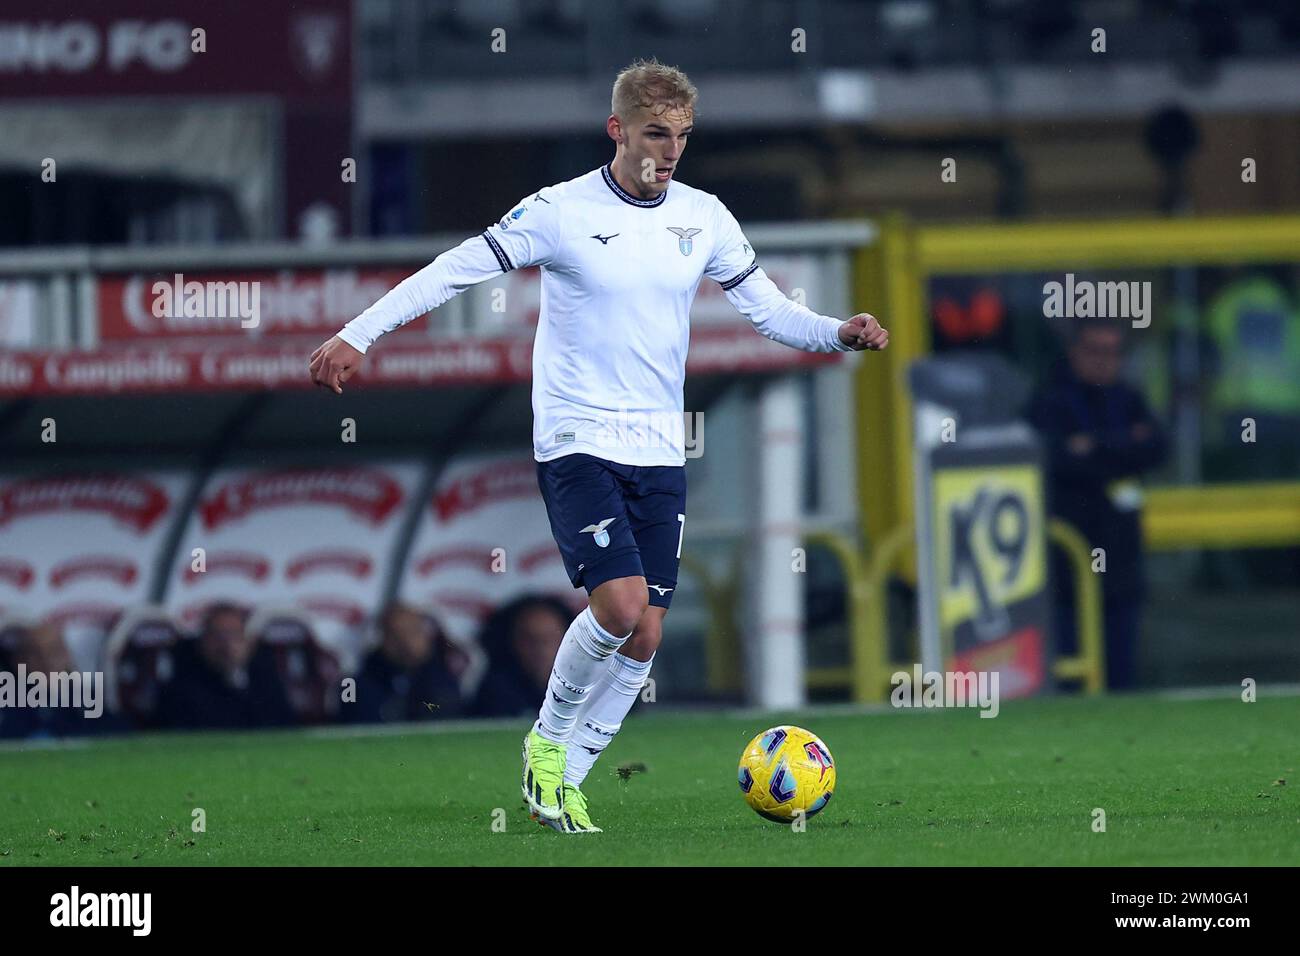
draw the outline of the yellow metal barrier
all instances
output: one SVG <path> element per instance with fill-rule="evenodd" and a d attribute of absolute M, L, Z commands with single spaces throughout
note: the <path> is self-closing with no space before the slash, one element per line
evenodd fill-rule
<path fill-rule="evenodd" d="M 860 637 L 854 652 L 854 659 L 858 666 L 854 668 L 853 695 L 856 702 L 879 703 L 888 699 L 890 674 L 900 670 L 911 671 L 910 663 L 889 661 L 887 583 L 890 570 L 904 553 L 915 546 L 915 538 L 910 525 L 901 525 L 891 530 L 874 549 L 865 582 L 867 617 L 862 629 L 854 633 Z"/>
<path fill-rule="evenodd" d="M 1101 608 L 1101 588 L 1096 575 L 1091 571 L 1091 553 L 1086 539 L 1072 526 L 1060 519 L 1053 518 L 1048 521 L 1047 528 L 1049 538 L 1066 552 L 1074 568 L 1076 617 L 1079 647 L 1077 656 L 1059 658 L 1054 662 L 1053 675 L 1059 679 L 1076 679 L 1081 681 L 1086 693 L 1097 694 L 1105 689 L 1104 649 Z"/>
<path fill-rule="evenodd" d="M 1300 539 L 1300 484 L 1280 483 L 1153 489 L 1149 494 L 1144 519 L 1147 547 L 1152 550 L 1176 549 L 1192 543 L 1205 547 L 1242 547 L 1291 544 Z M 890 674 L 911 669 L 910 662 L 889 660 L 886 584 L 891 571 L 916 543 L 910 526 L 897 526 L 884 536 L 866 564 L 849 536 L 827 531 L 807 531 L 806 542 L 824 547 L 836 556 L 844 573 L 851 663 L 846 667 L 809 668 L 807 686 L 816 689 L 851 687 L 855 702 L 878 703 L 888 699 Z M 1055 660 L 1052 674 L 1059 680 L 1079 680 L 1087 694 L 1105 690 L 1104 644 L 1101 587 L 1091 568 L 1091 553 L 1086 539 L 1068 523 L 1053 517 L 1046 526 L 1050 540 L 1065 551 L 1074 569 L 1079 653 Z M 738 545 L 728 572 L 717 580 L 704 563 L 684 555 L 681 564 L 700 581 L 710 613 L 706 647 L 709 686 L 716 691 L 738 691 L 741 686 L 741 651 L 734 613 L 738 591 Z"/>
<path fill-rule="evenodd" d="M 903 216 L 889 216 L 880 223 L 880 242 L 860 250 L 855 259 L 854 308 L 872 312 L 891 333 L 890 346 L 885 352 L 860 355 L 854 381 L 857 488 L 871 504 L 864 512 L 863 536 L 879 541 L 894 528 L 913 524 L 912 477 L 913 428 L 907 372 L 913 362 L 931 352 L 929 323 L 925 321 L 924 292 L 916 250 L 916 232 Z M 903 576 L 914 581 L 915 572 L 909 554 L 903 567 Z"/>
<path fill-rule="evenodd" d="M 684 554 L 681 559 L 682 567 L 698 579 L 709 611 L 709 623 L 705 638 L 706 668 L 708 687 L 717 692 L 735 692 L 741 690 L 741 649 L 734 614 L 737 593 L 739 549 L 732 554 L 730 569 L 718 581 L 704 562 Z"/>
<path fill-rule="evenodd" d="M 1237 217 L 923 227 L 916 230 L 915 249 L 919 280 L 935 273 L 948 274 L 1110 267 L 1167 267 L 1184 263 L 1217 264 L 1252 262 L 1294 262 L 1300 254 L 1300 216 L 1271 216 L 1267 217 Z"/>
<path fill-rule="evenodd" d="M 1243 483 L 1187 487 L 1167 487 L 1150 489 L 1147 493 L 1143 516 L 1144 537 L 1148 550 L 1172 550 L 1191 547 L 1220 548 L 1282 547 L 1300 543 L 1300 483 Z"/>
<path fill-rule="evenodd" d="M 808 531 L 803 537 L 808 543 L 823 546 L 833 553 L 840 563 L 845 582 L 850 658 L 849 667 L 811 668 L 806 676 L 809 688 L 851 687 L 855 702 L 882 702 L 888 698 L 890 674 L 898 670 L 910 670 L 910 664 L 890 661 L 888 651 L 887 600 L 885 585 L 889 573 L 900 557 L 915 541 L 908 526 L 899 526 L 888 533 L 874 551 L 868 567 L 861 554 L 846 535 L 825 531 Z"/>
<path fill-rule="evenodd" d="M 850 683 L 855 702 L 878 703 L 888 699 L 891 674 L 911 670 L 911 663 L 889 659 L 887 582 L 891 571 L 905 552 L 916 544 L 911 527 L 901 526 L 892 530 L 878 545 L 864 574 L 862 559 L 845 536 L 827 532 L 809 532 L 804 539 L 827 548 L 837 555 L 845 574 L 851 657 L 850 668 L 826 668 L 809 671 L 809 687 L 835 687 Z M 1079 646 L 1076 656 L 1058 658 L 1052 672 L 1057 679 L 1079 680 L 1089 695 L 1104 691 L 1104 647 L 1102 631 L 1101 590 L 1095 574 L 1091 570 L 1091 555 L 1086 541 L 1078 531 L 1059 519 L 1050 519 L 1047 529 L 1050 539 L 1064 549 L 1074 567 Z"/>
<path fill-rule="evenodd" d="M 807 687 L 819 689 L 851 686 L 856 702 L 884 701 L 887 697 L 889 674 L 911 666 L 888 662 L 884 582 L 899 553 L 913 542 L 907 527 L 896 528 L 875 551 L 870 569 L 865 568 L 861 553 L 847 535 L 829 531 L 807 531 L 804 536 L 806 543 L 822 546 L 834 554 L 841 566 L 846 588 L 846 614 L 849 633 L 850 663 L 848 667 L 810 668 L 807 674 Z M 734 615 L 739 575 L 739 557 L 743 542 L 736 543 L 729 571 L 718 579 L 705 563 L 684 554 L 681 565 L 699 581 L 709 609 L 709 628 L 706 635 L 707 680 L 712 691 L 733 692 L 741 689 L 741 650 Z"/>

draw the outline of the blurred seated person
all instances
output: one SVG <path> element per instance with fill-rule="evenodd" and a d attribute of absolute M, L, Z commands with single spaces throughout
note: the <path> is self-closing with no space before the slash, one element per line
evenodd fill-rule
<path fill-rule="evenodd" d="M 1143 548 L 1141 528 L 1141 475 L 1161 465 L 1167 454 L 1167 440 L 1140 393 L 1121 380 L 1126 330 L 1118 320 L 1083 319 L 1073 327 L 1066 360 L 1058 363 L 1032 400 L 1027 416 L 1044 441 L 1051 512 L 1079 530 L 1091 549 L 1104 549 L 1105 571 L 1101 575 L 1106 674 L 1109 689 L 1126 689 L 1135 684 L 1141 606 L 1145 596 Z M 1077 648 L 1072 568 L 1059 553 L 1053 555 L 1053 584 L 1056 627 L 1062 649 Z"/>
<path fill-rule="evenodd" d="M 294 715 L 270 654 L 247 632 L 245 611 L 230 603 L 215 603 L 206 610 L 198 638 L 181 641 L 176 647 L 173 676 L 160 690 L 157 718 L 161 727 L 173 729 L 244 729 L 285 726 L 294 723 Z"/>
<path fill-rule="evenodd" d="M 15 664 L 13 655 L 19 641 L 25 633 L 27 628 L 14 622 L 6 622 L 0 629 L 0 671 L 9 672 L 14 671 Z"/>
<path fill-rule="evenodd" d="M 356 676 L 355 702 L 343 702 L 341 716 L 344 721 L 356 723 L 417 721 L 460 716 L 464 710 L 459 686 L 449 658 L 450 643 L 432 618 L 407 605 L 393 603 L 382 614 L 380 644 L 365 657 Z"/>
<path fill-rule="evenodd" d="M 11 663 L 4 669 L 13 682 L 12 691 L 26 702 L 33 702 L 32 674 L 44 674 L 43 706 L 15 706 L 16 700 L 0 699 L 0 738 L 25 739 L 90 735 L 120 728 L 107 712 L 103 679 L 86 678 L 76 667 L 61 630 L 49 622 L 16 630 Z M 63 699 L 63 693 L 76 694 L 69 681 L 80 683 L 80 706 L 72 706 L 79 698 Z M 18 666 L 24 667 L 25 681 L 21 686 L 18 682 Z M 55 678 L 51 675 L 69 675 L 69 679 Z"/>
<path fill-rule="evenodd" d="M 479 687 L 473 710 L 477 716 L 536 716 L 539 701 L 545 696 L 552 667 L 563 637 L 575 615 L 559 598 L 535 595 L 520 597 L 498 609 L 486 621 L 480 637 L 480 645 L 488 656 L 488 669 Z"/>

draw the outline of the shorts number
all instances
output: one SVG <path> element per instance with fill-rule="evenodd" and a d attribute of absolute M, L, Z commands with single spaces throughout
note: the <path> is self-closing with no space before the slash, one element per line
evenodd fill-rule
<path fill-rule="evenodd" d="M 681 526 L 679 530 L 679 540 L 676 558 L 680 560 L 681 554 L 682 544 L 684 533 L 684 528 L 685 514 L 678 513 L 678 519 Z"/>

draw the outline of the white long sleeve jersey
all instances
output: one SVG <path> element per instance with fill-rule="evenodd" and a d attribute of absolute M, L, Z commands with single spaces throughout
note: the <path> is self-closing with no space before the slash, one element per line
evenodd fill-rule
<path fill-rule="evenodd" d="M 847 351 L 838 338 L 839 320 L 819 314 L 787 298 L 756 264 L 754 254 L 734 217 L 715 196 L 676 181 L 659 197 L 645 201 L 622 190 L 607 166 L 526 197 L 498 223 L 443 254 L 389 292 L 339 332 L 341 338 L 364 353 L 379 336 L 431 310 L 472 285 L 517 268 L 539 265 L 542 273 L 541 306 L 532 359 L 533 456 L 540 462 L 579 452 L 628 465 L 681 465 L 685 463 L 683 406 L 690 310 L 702 276 L 719 282 L 731 303 L 764 335 L 787 346 L 814 352 Z"/>

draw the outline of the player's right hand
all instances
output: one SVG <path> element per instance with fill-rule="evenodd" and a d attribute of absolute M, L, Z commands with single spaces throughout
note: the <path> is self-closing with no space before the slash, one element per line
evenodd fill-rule
<path fill-rule="evenodd" d="M 310 360 L 310 369 L 313 382 L 317 385 L 331 389 L 337 394 L 342 394 L 342 384 L 350 379 L 360 365 L 363 354 L 336 335 L 314 351 Z"/>

